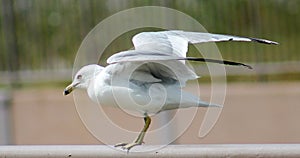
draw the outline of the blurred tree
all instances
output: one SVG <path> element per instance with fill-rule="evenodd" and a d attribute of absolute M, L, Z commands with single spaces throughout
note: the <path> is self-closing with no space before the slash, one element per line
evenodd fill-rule
<path fill-rule="evenodd" d="M 9 52 L 6 57 L 2 57 L 2 63 L 6 63 L 6 65 L 2 65 L 7 67 L 5 68 L 11 72 L 10 78 L 10 82 L 14 87 L 17 86 L 17 85 L 19 78 L 17 71 L 19 68 L 19 54 L 17 42 L 17 38 L 15 30 L 16 30 L 15 25 L 15 17 L 13 5 L 13 1 L 11 0 L 2 0 L 2 18 L 3 20 L 2 24 L 4 37 L 5 41 L 4 41 L 6 46 L 4 50 L 7 52 Z"/>
<path fill-rule="evenodd" d="M 130 8 L 148 5 L 169 7 L 187 14 L 194 18 L 198 21 L 210 32 L 272 39 L 282 44 L 277 47 L 270 47 L 262 45 L 239 43 L 225 44 L 227 43 L 218 43 L 219 48 L 224 58 L 246 62 L 269 62 L 300 61 L 299 49 L 300 33 L 298 29 L 300 26 L 300 0 L 294 0 L 285 1 L 279 0 L 264 0 L 260 1 L 244 0 L 229 0 L 225 1 L 213 0 L 187 0 L 183 1 L 179 0 L 148 0 L 144 1 L 132 0 L 126 0 L 122 1 L 114 0 L 19 0 L 2 0 L 0 33 L 1 37 L 0 42 L 0 56 L 0 70 L 8 70 L 13 71 L 19 69 L 25 70 L 30 69 L 54 69 L 71 68 L 75 57 L 76 52 L 82 40 L 95 25 L 105 18 L 117 12 Z M 131 42 L 119 42 L 114 46 L 110 53 L 114 53 L 122 48 L 131 48 Z M 129 36 L 123 40 L 130 40 Z M 15 61 L 13 65 L 11 61 Z"/>

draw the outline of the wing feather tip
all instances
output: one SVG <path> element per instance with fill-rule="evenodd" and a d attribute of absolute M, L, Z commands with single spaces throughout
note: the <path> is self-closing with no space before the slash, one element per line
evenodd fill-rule
<path fill-rule="evenodd" d="M 209 107 L 214 107 L 219 108 L 223 108 L 223 105 L 217 104 L 209 104 L 208 108 Z"/>
<path fill-rule="evenodd" d="M 266 44 L 274 45 L 278 45 L 280 43 L 277 42 L 264 39 L 252 38 L 248 38 L 255 42 Z"/>

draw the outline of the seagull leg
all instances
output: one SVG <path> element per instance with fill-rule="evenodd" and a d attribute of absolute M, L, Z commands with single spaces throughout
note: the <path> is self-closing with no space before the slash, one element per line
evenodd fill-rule
<path fill-rule="evenodd" d="M 137 138 L 136 141 L 135 141 L 132 143 L 120 143 L 115 145 L 115 147 L 117 147 L 121 146 L 122 148 L 123 149 L 129 151 L 132 147 L 140 145 L 142 145 L 144 137 L 148 129 L 151 122 L 151 118 L 149 116 L 145 116 L 147 117 L 144 117 L 144 121 L 145 123 L 144 127 Z"/>

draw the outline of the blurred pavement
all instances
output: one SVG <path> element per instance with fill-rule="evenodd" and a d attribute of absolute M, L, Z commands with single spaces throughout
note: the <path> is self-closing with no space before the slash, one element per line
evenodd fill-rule
<path fill-rule="evenodd" d="M 210 133 L 204 138 L 199 139 L 198 132 L 206 109 L 200 108 L 192 124 L 188 129 L 175 143 L 185 144 L 204 143 L 300 143 L 300 125 L 298 121 L 300 120 L 300 82 L 272 82 L 268 83 L 229 83 L 227 86 L 227 93 L 224 107 L 220 117 L 217 123 Z M 13 138 L 15 144 L 102 144 L 92 136 L 83 125 L 76 111 L 72 96 L 63 96 L 62 93 L 64 87 L 47 89 L 45 88 L 28 88 L 14 91 L 12 104 Z M 131 130 L 139 131 L 143 124 L 142 119 L 132 118 L 123 113 L 119 110 L 113 109 L 109 109 L 110 117 L 122 127 Z M 210 94 L 210 85 L 200 85 L 201 91 L 201 99 L 208 101 Z M 150 129 L 156 127 L 157 123 L 155 119 Z M 147 135 L 145 140 L 147 143 Z"/>

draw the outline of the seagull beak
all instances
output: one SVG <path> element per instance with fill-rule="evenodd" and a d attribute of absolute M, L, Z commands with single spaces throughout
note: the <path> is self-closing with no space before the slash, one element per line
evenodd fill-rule
<path fill-rule="evenodd" d="M 63 94 L 66 95 L 70 94 L 74 89 L 77 84 L 73 84 L 73 83 L 69 85 L 68 85 L 65 89 Z"/>

